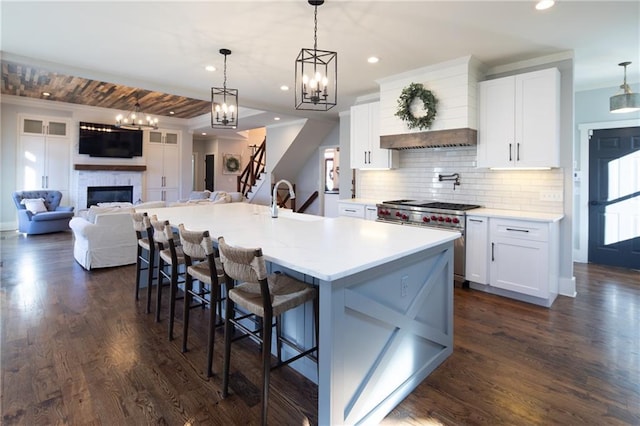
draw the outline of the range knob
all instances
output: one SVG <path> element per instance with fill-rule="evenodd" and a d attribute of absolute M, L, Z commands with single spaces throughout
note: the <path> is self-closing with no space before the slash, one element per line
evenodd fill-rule
<path fill-rule="evenodd" d="M 401 216 L 403 220 L 407 220 L 408 219 L 408 215 L 404 214 L 401 215 L 403 216 Z"/>
<path fill-rule="evenodd" d="M 431 221 L 432 220 L 428 217 L 423 217 L 422 219 L 424 223 L 427 223 Z"/>
<path fill-rule="evenodd" d="M 444 221 L 444 217 L 440 216 L 439 215 L 438 220 L 439 222 L 443 222 Z"/>
<path fill-rule="evenodd" d="M 452 222 L 452 219 L 450 217 L 446 217 L 445 220 L 445 222 L 450 223 Z"/>
<path fill-rule="evenodd" d="M 403 215 L 399 212 L 400 211 L 396 212 L 395 216 L 397 217 L 401 217 Z"/>
<path fill-rule="evenodd" d="M 459 223 L 459 219 L 455 217 L 452 219 L 452 221 L 454 224 L 458 224 Z"/>
<path fill-rule="evenodd" d="M 438 216 L 432 215 L 431 218 L 432 221 L 437 221 L 438 218 L 436 217 Z"/>

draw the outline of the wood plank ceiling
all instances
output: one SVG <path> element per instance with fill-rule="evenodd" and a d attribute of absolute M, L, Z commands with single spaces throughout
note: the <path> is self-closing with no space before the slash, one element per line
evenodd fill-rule
<path fill-rule="evenodd" d="M 2 95 L 10 95 L 92 106 L 124 111 L 133 111 L 138 96 L 142 112 L 152 115 L 182 118 L 188 119 L 208 113 L 210 109 L 210 102 L 196 99 L 157 92 L 78 77 L 65 75 L 38 67 L 9 61 L 2 61 L 1 66 L 2 70 L 1 91 Z M 48 97 L 43 96 L 43 92 L 51 93 Z"/>

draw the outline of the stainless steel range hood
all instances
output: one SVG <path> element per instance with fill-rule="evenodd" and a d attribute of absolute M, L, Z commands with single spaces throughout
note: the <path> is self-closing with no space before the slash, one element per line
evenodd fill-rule
<path fill-rule="evenodd" d="M 392 135 L 385 135 L 380 137 L 380 148 L 400 150 L 407 149 L 432 148 L 443 148 L 452 147 L 475 146 L 477 143 L 477 130 L 468 128 L 453 129 Z"/>

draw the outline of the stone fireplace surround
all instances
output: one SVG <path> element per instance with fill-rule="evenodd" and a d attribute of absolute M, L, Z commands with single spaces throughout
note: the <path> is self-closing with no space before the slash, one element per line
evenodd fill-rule
<path fill-rule="evenodd" d="M 109 166 L 105 166 L 102 170 L 99 166 L 95 166 L 89 169 L 83 169 L 81 165 L 76 165 L 76 201 L 75 210 L 79 211 L 87 208 L 87 187 L 112 186 L 133 186 L 133 196 L 132 198 L 134 203 L 142 199 L 143 172 L 147 167 L 124 167 L 116 168 Z"/>

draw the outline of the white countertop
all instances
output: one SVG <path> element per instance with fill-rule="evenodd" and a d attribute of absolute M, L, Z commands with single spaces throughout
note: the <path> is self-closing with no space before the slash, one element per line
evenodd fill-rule
<path fill-rule="evenodd" d="M 313 276 L 325 281 L 332 281 L 456 239 L 461 235 L 457 232 L 398 225 L 347 217 L 327 218 L 319 216 L 295 213 L 285 209 L 279 209 L 279 218 L 271 218 L 269 207 L 246 203 L 166 207 L 146 210 L 150 215 L 156 214 L 159 220 L 168 220 L 174 226 L 183 223 L 188 230 L 208 230 L 214 240 L 223 235 L 228 244 L 246 247 L 261 247 L 267 260 L 299 272 Z"/>
<path fill-rule="evenodd" d="M 526 220 L 544 222 L 556 222 L 561 220 L 565 216 L 562 214 L 548 213 L 511 210 L 484 208 L 477 208 L 466 212 L 468 216 L 479 216 L 501 218 L 507 219 Z"/>

